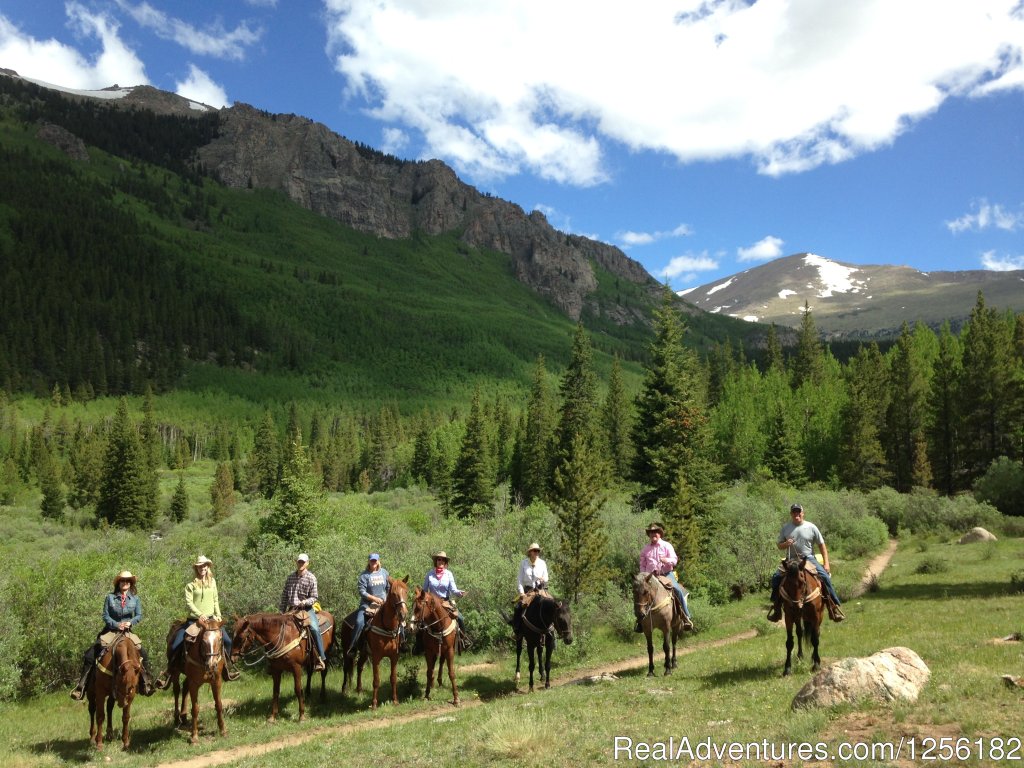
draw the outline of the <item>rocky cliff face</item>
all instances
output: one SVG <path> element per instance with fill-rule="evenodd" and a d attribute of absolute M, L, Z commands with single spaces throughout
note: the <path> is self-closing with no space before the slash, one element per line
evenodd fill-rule
<path fill-rule="evenodd" d="M 456 231 L 467 245 L 495 250 L 511 256 L 517 278 L 543 295 L 574 320 L 579 318 L 585 306 L 621 324 L 645 320 L 624 308 L 599 304 L 591 298 L 598 285 L 592 262 L 616 276 L 657 292 L 661 288 L 640 264 L 612 246 L 556 231 L 539 211 L 527 214 L 518 205 L 483 194 L 460 180 L 442 161 L 405 162 L 355 145 L 317 122 L 293 115 L 272 115 L 242 104 L 221 111 L 220 136 L 200 150 L 199 160 L 226 185 L 242 188 L 249 186 L 282 190 L 298 204 L 354 228 L 388 238 L 405 238 L 417 231 L 432 234 Z"/>

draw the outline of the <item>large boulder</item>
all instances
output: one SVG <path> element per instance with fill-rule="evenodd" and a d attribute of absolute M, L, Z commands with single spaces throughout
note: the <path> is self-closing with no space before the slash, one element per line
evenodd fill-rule
<path fill-rule="evenodd" d="M 920 692 L 930 677 L 930 670 L 916 652 L 903 646 L 885 649 L 865 658 L 850 657 L 842 659 L 819 671 L 812 680 L 803 687 L 793 700 L 792 708 L 825 707 L 843 703 L 852 703 L 868 699 L 884 702 L 903 701 L 915 702 Z"/>
<path fill-rule="evenodd" d="M 982 527 L 974 527 L 960 538 L 958 544 L 964 544 L 985 541 L 996 541 L 997 537 Z"/>

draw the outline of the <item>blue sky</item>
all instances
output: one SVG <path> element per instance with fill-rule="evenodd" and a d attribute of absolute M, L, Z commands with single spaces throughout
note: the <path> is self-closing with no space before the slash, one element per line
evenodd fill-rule
<path fill-rule="evenodd" d="M 646 0 L 640 3 L 599 0 L 252 0 L 229 2 L 0 0 L 0 65 L 30 78 L 78 89 L 149 84 L 219 107 L 241 101 L 272 112 L 306 115 L 351 138 L 407 159 L 441 158 L 478 189 L 545 213 L 554 227 L 617 245 L 676 290 L 699 285 L 785 255 L 806 251 L 851 264 L 902 264 L 925 270 L 1024 269 L 1024 0 Z"/>

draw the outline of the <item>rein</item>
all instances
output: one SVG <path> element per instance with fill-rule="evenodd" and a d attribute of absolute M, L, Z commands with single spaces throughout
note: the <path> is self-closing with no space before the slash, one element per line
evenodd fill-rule
<path fill-rule="evenodd" d="M 555 634 L 553 632 L 555 622 L 553 615 L 550 622 L 546 628 L 540 628 L 533 624 L 527 617 L 529 610 L 527 609 L 521 616 L 523 623 L 536 634 L 545 635 Z M 543 608 L 545 604 L 542 597 L 539 606 L 538 613 L 543 613 Z"/>
<path fill-rule="evenodd" d="M 449 617 L 449 625 L 440 632 L 434 632 L 430 628 L 440 624 L 443 619 L 438 617 L 438 612 L 444 609 L 439 605 L 433 606 L 428 598 L 425 602 L 430 606 L 431 614 L 433 621 L 429 622 L 424 622 L 422 627 L 425 632 L 439 642 L 453 633 L 457 628 L 457 622 Z"/>
<path fill-rule="evenodd" d="M 780 595 L 788 604 L 795 605 L 798 609 L 802 609 L 806 603 L 813 601 L 821 596 L 821 586 L 819 581 L 818 586 L 812 591 L 806 594 L 798 599 L 791 596 L 787 591 L 785 587 L 785 579 L 779 589 Z M 798 584 L 803 587 L 806 583 L 806 578 L 801 567 L 801 572 L 797 575 Z"/>

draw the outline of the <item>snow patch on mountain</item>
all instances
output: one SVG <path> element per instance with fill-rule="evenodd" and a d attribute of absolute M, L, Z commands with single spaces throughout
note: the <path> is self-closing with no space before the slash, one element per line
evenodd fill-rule
<path fill-rule="evenodd" d="M 813 254 L 807 254 L 804 258 L 804 264 L 817 268 L 822 288 L 817 294 L 819 298 L 827 298 L 836 293 L 857 293 L 866 285 L 863 280 L 855 279 L 851 276 L 860 270 L 852 267 L 848 267 Z"/>
<path fill-rule="evenodd" d="M 734 278 L 730 278 L 723 283 L 713 287 L 707 291 L 707 295 L 709 296 L 714 293 L 727 287 L 733 282 Z"/>
<path fill-rule="evenodd" d="M 797 292 L 789 289 L 784 289 L 778 292 L 778 297 L 781 299 L 785 299 L 791 295 L 796 295 Z"/>

